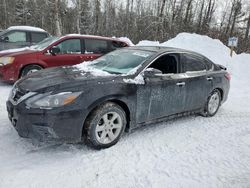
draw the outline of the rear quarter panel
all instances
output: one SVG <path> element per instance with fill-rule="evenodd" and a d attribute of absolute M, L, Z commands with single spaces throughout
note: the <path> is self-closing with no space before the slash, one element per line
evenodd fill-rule
<path fill-rule="evenodd" d="M 223 103 L 227 100 L 230 87 L 230 81 L 226 79 L 225 74 L 228 73 L 224 70 L 220 70 L 218 71 L 213 71 L 208 74 L 208 76 L 212 76 L 213 78 L 212 87 L 213 89 L 211 90 L 217 89 L 221 89 L 222 93 L 222 103 Z"/>

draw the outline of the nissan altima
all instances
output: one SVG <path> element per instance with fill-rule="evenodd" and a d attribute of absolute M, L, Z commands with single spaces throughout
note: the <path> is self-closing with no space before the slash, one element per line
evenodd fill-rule
<path fill-rule="evenodd" d="M 21 79 L 15 83 L 7 101 L 8 116 L 20 136 L 45 141 L 53 140 L 72 143 L 84 141 L 89 145 L 97 149 L 106 148 L 116 144 L 124 132 L 131 130 L 141 125 L 162 121 L 178 116 L 193 113 L 197 113 L 207 117 L 214 116 L 223 102 L 227 101 L 230 84 L 230 76 L 225 67 L 214 63 L 206 57 L 197 53 L 180 49 L 164 47 L 130 47 L 111 52 L 91 62 L 87 62 L 74 66 L 51 68 L 33 73 Z"/>

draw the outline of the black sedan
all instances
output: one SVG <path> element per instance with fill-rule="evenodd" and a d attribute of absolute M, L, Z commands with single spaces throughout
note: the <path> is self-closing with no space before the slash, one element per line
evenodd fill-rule
<path fill-rule="evenodd" d="M 71 67 L 58 67 L 36 72 L 16 82 L 7 101 L 7 107 L 9 118 L 21 137 L 35 138 L 41 140 L 55 140 L 72 143 L 84 140 L 93 147 L 99 149 L 109 147 L 117 143 L 124 131 L 128 131 L 144 124 L 162 121 L 174 117 L 186 114 L 197 113 L 207 117 L 215 115 L 221 104 L 227 100 L 230 83 L 230 76 L 223 66 L 215 64 L 205 57 L 196 53 L 179 49 L 163 47 L 130 47 L 112 52 L 92 62 L 87 62 Z"/>

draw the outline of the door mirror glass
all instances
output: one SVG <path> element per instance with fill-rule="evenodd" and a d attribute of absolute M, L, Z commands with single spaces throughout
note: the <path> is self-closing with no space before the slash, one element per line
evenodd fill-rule
<path fill-rule="evenodd" d="M 147 68 L 143 73 L 145 77 L 152 77 L 158 74 L 162 74 L 162 71 L 159 70 L 154 68 Z"/>
<path fill-rule="evenodd" d="M 50 53 L 53 55 L 57 55 L 56 54 L 60 53 L 60 48 L 56 46 L 54 46 L 50 49 Z"/>

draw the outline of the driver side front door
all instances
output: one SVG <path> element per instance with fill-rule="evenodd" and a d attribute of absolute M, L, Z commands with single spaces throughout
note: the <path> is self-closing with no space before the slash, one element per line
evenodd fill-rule
<path fill-rule="evenodd" d="M 158 74 L 147 77 L 144 76 L 145 84 L 143 85 L 138 85 L 137 98 L 137 122 L 140 123 L 153 121 L 167 116 L 182 112 L 184 108 L 185 98 L 185 77 L 179 73 L 178 62 L 178 54 L 167 54 L 168 57 L 161 57 L 150 65 L 149 68 L 156 68 L 162 72 L 162 74 Z"/>

